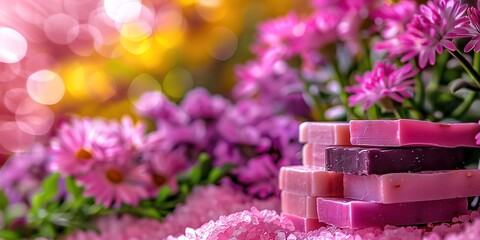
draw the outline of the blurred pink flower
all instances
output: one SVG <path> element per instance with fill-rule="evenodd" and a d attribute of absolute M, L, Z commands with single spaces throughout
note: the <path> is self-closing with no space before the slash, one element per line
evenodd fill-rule
<path fill-rule="evenodd" d="M 79 119 L 73 117 L 70 123 L 64 123 L 60 128 L 56 137 L 52 139 L 51 144 L 52 170 L 61 172 L 62 174 L 73 175 L 79 174 L 91 170 L 92 166 L 95 162 L 106 158 L 109 151 L 113 151 L 118 147 L 117 128 L 112 124 L 106 121 L 98 119 L 92 120 L 88 118 Z"/>
<path fill-rule="evenodd" d="M 398 69 L 394 65 L 389 63 L 377 62 L 372 71 L 368 71 L 362 76 L 357 76 L 357 80 L 359 84 L 355 86 L 347 87 L 347 92 L 354 94 L 349 97 L 349 105 L 354 106 L 362 103 L 362 109 L 367 109 L 375 103 L 383 98 L 389 98 L 402 103 L 404 98 L 409 98 L 413 96 L 414 86 L 413 88 L 414 81 L 412 78 L 418 70 L 413 68 L 411 64 L 407 64 Z"/>
<path fill-rule="evenodd" d="M 480 145 L 480 132 L 476 135 L 475 140 L 476 138 L 476 144 L 479 145 Z M 478 123 L 480 124 L 480 120 Z"/>
<path fill-rule="evenodd" d="M 136 206 L 139 202 L 141 200 L 149 197 L 145 186 L 150 183 L 150 178 L 147 173 L 145 165 L 139 164 L 134 165 L 130 159 L 117 159 L 105 162 L 96 163 L 95 167 L 84 174 L 77 177 L 79 184 L 85 187 L 85 196 L 92 196 L 98 204 L 102 204 L 108 208 L 113 203 L 114 207 L 118 207 L 123 203 Z"/>

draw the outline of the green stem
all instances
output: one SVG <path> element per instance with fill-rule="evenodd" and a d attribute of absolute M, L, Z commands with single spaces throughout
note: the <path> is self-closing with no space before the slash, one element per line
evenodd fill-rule
<path fill-rule="evenodd" d="M 480 53 L 475 53 L 474 56 L 473 67 L 478 73 L 480 70 Z"/>
<path fill-rule="evenodd" d="M 369 70 L 372 69 L 372 65 L 370 53 L 370 49 L 368 44 L 368 40 L 364 39 L 363 41 L 362 39 L 362 44 L 364 52 L 364 54 L 365 70 Z"/>
<path fill-rule="evenodd" d="M 379 114 L 378 107 L 375 105 L 371 106 L 367 111 L 367 113 L 368 119 L 373 120 L 379 119 Z"/>
<path fill-rule="evenodd" d="M 347 118 L 352 119 L 361 119 L 361 117 L 356 114 L 353 109 L 349 106 L 348 101 L 348 96 L 345 90 L 345 88 L 347 84 L 345 79 L 343 79 L 341 72 L 338 65 L 334 60 L 332 64 L 333 69 L 339 84 L 340 84 L 340 99 L 343 105 L 346 107 L 347 111 Z"/>
<path fill-rule="evenodd" d="M 319 121 L 323 121 L 325 120 L 324 115 L 324 109 L 323 105 L 316 96 L 314 96 L 310 90 L 310 83 L 308 83 L 305 79 L 301 78 L 304 86 L 304 89 L 311 101 L 313 105 L 314 117 L 317 117 Z"/>
<path fill-rule="evenodd" d="M 480 75 L 473 67 L 468 61 L 469 60 L 465 59 L 463 55 L 457 50 L 455 51 L 449 51 L 452 55 L 454 57 L 457 59 L 465 70 L 470 76 L 475 83 L 476 85 L 480 87 Z"/>
<path fill-rule="evenodd" d="M 462 117 L 469 109 L 475 100 L 476 100 L 477 94 L 478 93 L 473 91 L 469 93 L 464 100 L 456 109 L 452 114 L 452 118 L 458 119 Z"/>
<path fill-rule="evenodd" d="M 423 108 L 425 97 L 425 87 L 423 82 L 420 76 L 420 74 L 418 74 L 415 79 L 416 79 L 416 93 L 417 93 L 414 104 L 413 102 L 412 104 L 418 109 Z"/>

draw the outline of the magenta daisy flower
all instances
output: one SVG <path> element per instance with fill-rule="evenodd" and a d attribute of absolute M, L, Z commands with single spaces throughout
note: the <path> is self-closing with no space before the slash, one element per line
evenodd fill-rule
<path fill-rule="evenodd" d="M 464 49 L 465 52 L 469 52 L 473 49 L 476 53 L 480 51 L 480 12 L 477 8 L 471 7 L 470 7 L 467 12 L 468 12 L 468 24 L 467 24 L 462 28 L 465 32 L 460 35 L 467 37 L 471 37 L 471 39 L 467 44 Z"/>
<path fill-rule="evenodd" d="M 119 127 L 119 132 L 121 137 L 121 141 L 123 146 L 123 149 L 128 151 L 133 152 L 137 151 L 143 148 L 145 140 L 144 137 L 146 129 L 145 130 L 145 125 L 141 122 L 134 123 L 132 119 L 127 116 L 121 118 L 121 123 Z"/>
<path fill-rule="evenodd" d="M 428 64 L 433 65 L 435 62 L 436 53 L 441 54 L 445 48 L 452 51 L 456 50 L 455 44 L 451 40 L 459 36 L 458 31 L 468 20 L 464 15 L 467 8 L 467 4 L 462 4 L 457 0 L 435 0 L 429 2 L 425 5 L 420 5 L 420 14 L 414 16 L 413 20 L 407 27 L 407 31 L 399 36 L 399 46 L 394 46 L 399 49 L 398 52 L 402 56 L 401 60 L 405 62 L 417 56 L 419 60 L 419 65 L 422 69 Z"/>
<path fill-rule="evenodd" d="M 70 123 L 66 123 L 61 126 L 58 132 L 57 137 L 52 140 L 51 144 L 52 170 L 61 172 L 62 174 L 75 175 L 90 170 L 95 161 L 99 159 L 104 159 L 108 149 L 113 150 L 115 146 L 118 146 L 117 128 L 114 125 L 102 120 L 92 120 L 87 118 L 79 119 L 73 118 Z"/>
<path fill-rule="evenodd" d="M 411 64 L 407 64 L 398 69 L 392 64 L 380 62 L 377 62 L 375 66 L 372 70 L 367 72 L 362 76 L 357 76 L 357 80 L 359 84 L 355 86 L 347 87 L 346 91 L 354 94 L 349 97 L 349 105 L 354 106 L 362 103 L 362 109 L 366 109 L 368 108 L 378 101 L 384 98 L 389 98 L 398 102 L 403 102 L 403 98 L 410 98 L 413 96 L 414 86 L 413 88 L 414 81 L 412 78 L 417 72 L 417 70 L 413 68 Z"/>
<path fill-rule="evenodd" d="M 108 207 L 113 203 L 114 207 L 119 207 L 122 203 L 136 206 L 139 202 L 141 200 L 149 197 L 146 187 L 150 182 L 150 178 L 147 173 L 145 165 L 139 164 L 135 165 L 128 161 L 118 159 L 110 161 L 97 162 L 94 168 L 82 175 L 77 177 L 79 183 L 85 187 L 85 195 L 94 197 L 96 202 L 105 206 Z"/>

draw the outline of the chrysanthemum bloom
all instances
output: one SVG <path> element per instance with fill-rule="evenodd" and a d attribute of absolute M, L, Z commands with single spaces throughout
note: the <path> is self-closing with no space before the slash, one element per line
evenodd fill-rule
<path fill-rule="evenodd" d="M 121 151 L 122 149 L 124 152 L 120 154 L 128 154 L 132 156 L 136 156 L 136 152 L 141 151 L 145 142 L 145 125 L 141 122 L 134 123 L 132 119 L 127 116 L 121 118 L 121 122 L 118 126 L 118 131 L 120 136 L 120 140 L 119 145 L 122 145 Z"/>
<path fill-rule="evenodd" d="M 52 170 L 61 172 L 62 174 L 73 175 L 79 174 L 90 170 L 95 161 L 99 159 L 104 159 L 109 152 L 116 152 L 116 148 L 120 147 L 118 143 L 118 128 L 113 124 L 106 121 L 97 119 L 93 120 L 86 118 L 80 119 L 72 118 L 71 122 L 63 124 L 58 131 L 56 138 L 52 139 L 51 146 Z"/>
<path fill-rule="evenodd" d="M 122 203 L 136 206 L 139 202 L 141 200 L 149 197 L 146 187 L 150 182 L 150 177 L 147 173 L 145 165 L 139 164 L 133 164 L 131 160 L 115 159 L 96 163 L 94 168 L 84 174 L 77 177 L 78 183 L 85 187 L 85 195 L 94 197 L 96 203 L 98 203 L 108 207 L 113 203 L 114 207 L 119 207 Z"/>
<path fill-rule="evenodd" d="M 445 48 L 452 51 L 456 50 L 455 44 L 452 41 L 452 39 L 459 37 L 458 30 L 468 21 L 464 14 L 467 8 L 467 4 L 463 4 L 458 0 L 434 0 L 420 6 L 420 14 L 414 16 L 413 20 L 407 27 L 407 31 L 399 36 L 399 46 L 391 46 L 398 49 L 398 53 L 402 56 L 401 60 L 405 62 L 417 56 L 419 60 L 419 66 L 423 69 L 427 64 L 434 65 L 436 54 L 441 54 Z"/>
<path fill-rule="evenodd" d="M 174 124 L 172 125 L 180 124 L 184 124 L 189 121 L 188 115 L 171 102 L 160 92 L 148 92 L 143 94 L 136 104 L 136 110 L 141 116 L 148 117 L 157 122 L 157 125 L 161 125 L 163 123 Z"/>
<path fill-rule="evenodd" d="M 410 98 L 414 95 L 412 93 L 414 90 L 414 80 L 411 78 L 417 73 L 417 69 L 414 69 L 411 64 L 407 64 L 398 69 L 394 65 L 389 63 L 377 62 L 375 66 L 372 70 L 367 72 L 362 76 L 357 76 L 356 79 L 359 84 L 355 86 L 347 87 L 346 91 L 354 94 L 349 97 L 349 105 L 354 106 L 362 103 L 362 109 L 367 109 L 375 103 L 384 98 L 388 98 L 398 102 L 403 102 L 404 98 Z"/>
<path fill-rule="evenodd" d="M 462 36 L 467 37 L 471 37 L 471 39 L 467 44 L 464 49 L 465 52 L 469 52 L 473 49 L 476 53 L 480 51 L 480 12 L 477 8 L 471 7 L 470 7 L 467 12 L 468 12 L 468 24 L 466 24 L 463 28 L 464 32 L 461 33 Z"/>

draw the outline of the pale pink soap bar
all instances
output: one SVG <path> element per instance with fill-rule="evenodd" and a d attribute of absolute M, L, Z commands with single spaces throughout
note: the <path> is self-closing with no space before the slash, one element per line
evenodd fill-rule
<path fill-rule="evenodd" d="M 286 191 L 282 191 L 281 196 L 281 207 L 282 211 L 288 213 L 296 215 L 301 217 L 313 219 L 317 219 L 317 208 L 316 197 L 312 196 L 306 196 L 294 194 Z"/>
<path fill-rule="evenodd" d="M 408 173 L 393 173 L 381 175 L 344 175 L 344 194 L 346 198 L 382 203 L 393 203 L 410 202 L 425 201 L 455 198 L 461 198 L 480 195 L 480 170 L 476 169 L 464 169 L 460 170 L 452 170 L 432 172 Z"/>
<path fill-rule="evenodd" d="M 290 192 L 298 195 L 311 196 L 338 197 L 343 197 L 343 174 L 327 171 L 320 167 L 308 166 L 289 166 L 280 168 L 279 183 L 279 187 L 281 190 Z"/>
<path fill-rule="evenodd" d="M 468 213 L 467 198 L 459 198 L 429 201 L 403 203 L 385 204 L 345 199 L 323 198 L 317 198 L 318 214 L 319 221 L 342 228 L 353 228 L 380 227 L 387 225 L 410 225 L 449 221 L 453 218 Z"/>
<path fill-rule="evenodd" d="M 350 140 L 350 136 L 349 123 L 343 122 L 305 122 L 300 125 L 299 140 L 302 143 L 315 143 L 323 145 L 351 145 Z"/>
<path fill-rule="evenodd" d="M 326 224 L 319 222 L 319 220 L 315 218 L 316 219 L 312 219 L 306 218 L 283 212 L 280 214 L 290 220 L 293 224 L 295 228 L 295 231 L 300 231 L 307 232 L 315 230 L 321 227 L 326 226 Z"/>
<path fill-rule="evenodd" d="M 354 120 L 350 121 L 350 127 L 351 143 L 354 145 L 377 146 L 427 146 L 450 147 L 480 147 L 475 141 L 475 135 L 480 132 L 480 125 L 476 123 L 463 123 L 447 124 L 416 120 L 404 119 L 398 120 Z"/>
<path fill-rule="evenodd" d="M 325 149 L 329 146 L 313 143 L 307 143 L 303 146 L 302 153 L 302 161 L 303 165 L 308 166 L 312 166 L 325 167 Z"/>

